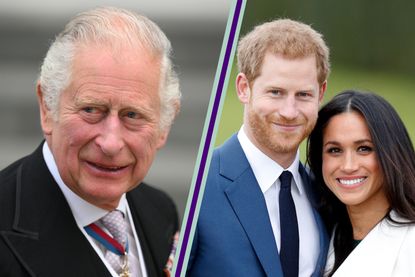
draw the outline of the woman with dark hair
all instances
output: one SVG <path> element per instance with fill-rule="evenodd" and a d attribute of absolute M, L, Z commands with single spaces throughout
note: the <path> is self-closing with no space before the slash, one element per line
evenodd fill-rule
<path fill-rule="evenodd" d="M 316 126 L 308 141 L 308 161 L 322 195 L 321 211 L 329 229 L 333 231 L 326 269 L 326 276 L 415 276 L 415 155 L 414 148 L 405 126 L 392 106 L 377 94 L 354 91 L 344 91 L 336 96 L 320 110 Z"/>

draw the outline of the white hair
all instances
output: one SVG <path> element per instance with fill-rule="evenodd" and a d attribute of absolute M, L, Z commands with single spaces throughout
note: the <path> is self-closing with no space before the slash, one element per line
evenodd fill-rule
<path fill-rule="evenodd" d="M 115 48 L 126 44 L 134 47 L 141 46 L 146 48 L 156 57 L 160 57 L 161 64 L 160 75 L 160 99 L 161 103 L 160 128 L 165 129 L 170 127 L 180 107 L 180 94 L 179 81 L 171 60 L 172 47 L 170 41 L 156 24 L 146 17 L 123 9 L 111 7 L 101 7 L 79 14 L 68 23 L 51 45 L 42 64 L 39 77 L 39 81 L 46 105 L 57 120 L 60 93 L 67 88 L 71 79 L 71 68 L 76 50 L 78 46 L 99 43 Z"/>

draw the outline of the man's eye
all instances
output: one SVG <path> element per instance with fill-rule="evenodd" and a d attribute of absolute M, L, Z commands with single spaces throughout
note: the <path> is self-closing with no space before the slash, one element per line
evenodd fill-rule
<path fill-rule="evenodd" d="M 81 117 L 85 120 L 90 123 L 96 123 L 100 121 L 103 117 L 105 114 L 105 110 L 103 110 L 97 107 L 88 106 L 86 107 L 81 108 L 80 113 Z"/>
<path fill-rule="evenodd" d="M 313 95 L 311 93 L 307 92 L 300 92 L 297 94 L 299 97 L 306 98 L 306 97 L 310 97 Z"/>
<path fill-rule="evenodd" d="M 126 113 L 126 116 L 129 118 L 134 119 L 138 118 L 138 114 L 135 112 L 130 111 Z"/>
<path fill-rule="evenodd" d="M 276 95 L 276 96 L 281 94 L 281 91 L 279 90 L 270 90 L 270 92 L 272 95 Z"/>
<path fill-rule="evenodd" d="M 87 113 L 96 113 L 97 111 L 97 109 L 93 107 L 87 107 L 83 108 L 83 111 Z"/>

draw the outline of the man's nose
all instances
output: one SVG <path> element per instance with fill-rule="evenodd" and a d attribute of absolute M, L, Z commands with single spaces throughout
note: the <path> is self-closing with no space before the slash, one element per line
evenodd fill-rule
<path fill-rule="evenodd" d="M 280 116 L 288 120 L 292 120 L 296 118 L 298 115 L 298 109 L 296 100 L 294 96 L 287 96 L 285 100 L 282 104 L 280 108 Z"/>
<path fill-rule="evenodd" d="M 123 126 L 120 118 L 116 115 L 110 115 L 102 122 L 102 129 L 100 130 L 100 134 L 96 139 L 96 143 L 100 148 L 106 156 L 113 156 L 117 154 L 121 151 L 125 144 L 124 139 L 122 134 L 122 130 Z"/>

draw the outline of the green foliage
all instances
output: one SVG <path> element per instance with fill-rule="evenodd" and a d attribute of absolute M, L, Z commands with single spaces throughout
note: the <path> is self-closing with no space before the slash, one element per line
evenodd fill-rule
<path fill-rule="evenodd" d="M 341 1 L 317 0 L 247 0 L 241 35 L 253 29 L 251 27 L 266 21 L 283 17 L 301 21 L 311 25 L 315 29 L 323 34 L 325 39 L 331 50 L 332 61 L 345 65 L 353 66 L 384 71 L 392 70 L 396 72 L 411 74 L 415 74 L 415 32 L 413 27 L 415 23 L 414 13 L 415 9 L 415 1 L 406 0 L 390 1 L 386 0 L 370 1 L 355 0 Z"/>

